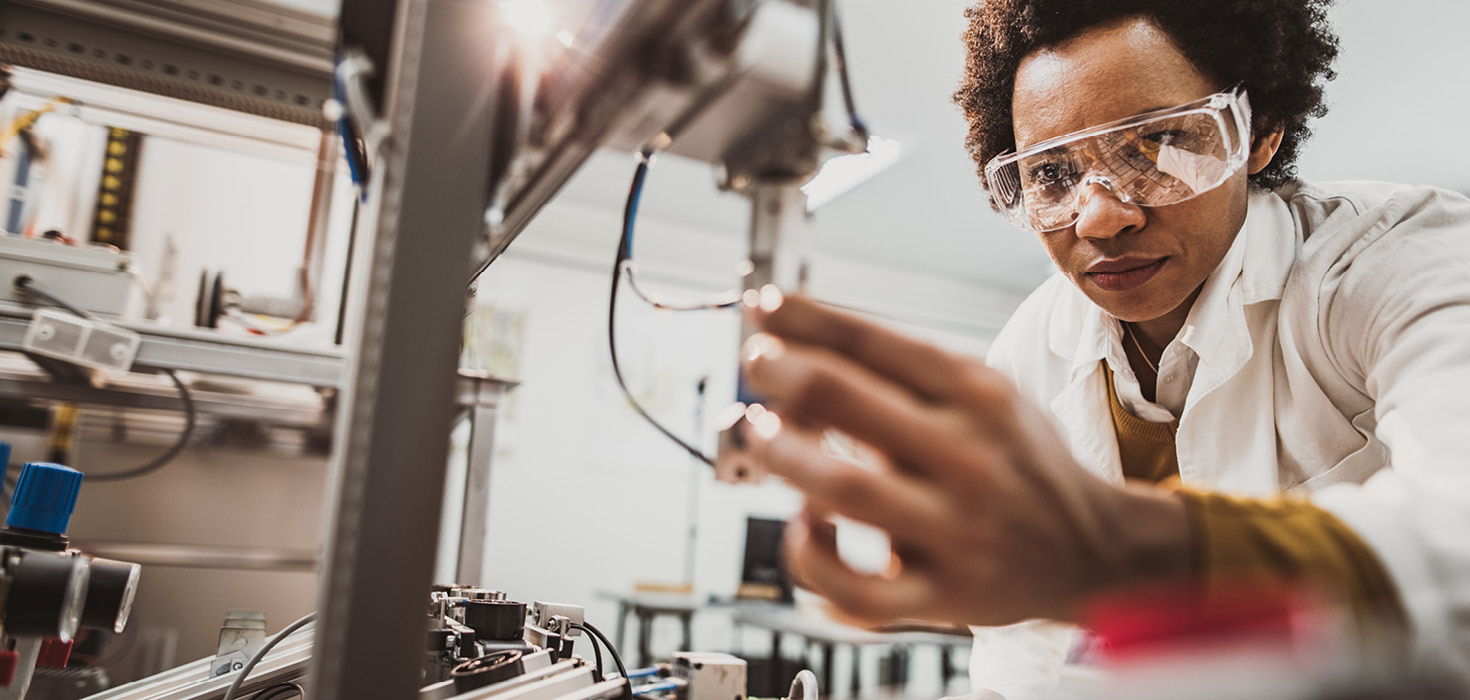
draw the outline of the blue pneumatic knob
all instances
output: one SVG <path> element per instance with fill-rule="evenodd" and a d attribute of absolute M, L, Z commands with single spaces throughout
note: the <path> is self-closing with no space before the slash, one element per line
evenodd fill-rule
<path fill-rule="evenodd" d="M 50 463 L 26 463 L 22 470 L 5 523 L 7 527 L 37 531 L 60 535 L 65 533 L 74 509 L 83 478 L 83 473 L 62 465 Z"/>

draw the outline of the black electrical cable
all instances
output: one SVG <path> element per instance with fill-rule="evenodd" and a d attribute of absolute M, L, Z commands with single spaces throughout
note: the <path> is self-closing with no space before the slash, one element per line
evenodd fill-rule
<path fill-rule="evenodd" d="M 734 309 L 739 307 L 742 292 L 738 289 L 733 289 L 711 297 L 705 300 L 693 301 L 671 301 L 647 292 L 640 286 L 636 267 L 631 259 L 625 261 L 622 266 L 629 288 L 644 302 L 657 309 L 669 311 L 692 311 Z"/>
<path fill-rule="evenodd" d="M 96 315 L 84 310 L 35 285 L 35 281 L 31 276 L 22 274 L 16 277 L 13 282 L 15 287 L 24 292 L 65 310 L 77 316 L 96 321 L 100 320 Z"/>
<path fill-rule="evenodd" d="M 282 682 L 271 686 L 259 692 L 252 696 L 252 700 L 277 700 L 294 695 L 299 698 L 305 698 L 304 688 L 300 684 L 293 682 Z"/>
<path fill-rule="evenodd" d="M 155 472 L 173 461 L 187 447 L 197 425 L 197 409 L 190 391 L 173 369 L 161 370 L 173 382 L 184 408 L 185 424 L 174 444 L 162 454 L 139 466 L 118 472 L 97 474 L 88 473 L 86 477 L 89 482 L 109 482 L 137 478 Z M 102 319 L 37 286 L 33 278 L 27 275 L 20 275 L 13 281 L 16 288 L 83 318 L 105 323 Z"/>
<path fill-rule="evenodd" d="M 616 648 L 612 645 L 604 634 L 595 626 L 590 623 L 583 622 L 572 625 L 574 627 L 583 630 L 594 637 L 607 649 L 615 664 L 621 677 L 626 680 L 628 676 L 626 668 Z"/>
<path fill-rule="evenodd" d="M 179 456 L 189 443 L 197 424 L 197 410 L 190 391 L 174 370 L 166 368 L 163 372 L 174 384 L 184 408 L 185 424 L 174 444 L 166 451 L 153 459 L 132 469 L 109 473 L 88 473 L 86 479 L 91 482 L 109 482 L 126 480 L 148 475 L 166 466 Z"/>
<path fill-rule="evenodd" d="M 644 186 L 651 164 L 652 152 L 645 150 L 640 155 L 624 210 L 622 234 L 613 270 L 609 302 L 608 329 L 609 350 L 615 379 L 631 406 L 651 425 L 695 458 L 713 467 L 715 461 L 698 448 L 677 436 L 648 413 L 632 394 L 623 376 L 617 353 L 615 326 L 617 296 L 625 274 L 634 292 L 646 302 L 658 308 L 670 310 L 694 310 L 736 308 L 739 304 L 738 298 L 721 298 L 711 302 L 681 303 L 663 301 L 643 292 L 637 283 L 636 269 L 632 265 L 635 224 Z M 870 135 L 866 124 L 857 110 L 837 4 L 839 0 L 827 0 L 825 10 L 830 32 L 830 40 L 844 104 L 851 128 L 866 143 Z"/>
<path fill-rule="evenodd" d="M 590 645 L 593 650 L 596 665 L 598 682 L 602 682 L 605 677 L 604 663 L 600 644 L 598 640 L 589 634 L 588 637 Z M 575 627 L 581 629 L 581 625 L 572 625 Z"/>
<path fill-rule="evenodd" d="M 847 63 L 846 53 L 837 5 L 838 0 L 829 0 L 830 6 L 831 38 L 842 95 L 851 126 L 866 143 L 869 135 L 868 127 L 858 114 Z"/>
<path fill-rule="evenodd" d="M 652 152 L 645 151 L 640 155 L 625 206 L 622 234 L 612 272 L 608 317 L 608 339 L 610 358 L 615 379 L 620 389 L 632 407 L 652 426 L 695 458 L 712 467 L 715 461 L 697 447 L 679 437 L 653 417 L 639 402 L 628 387 L 619 362 L 616 341 L 616 320 L 617 300 L 626 263 L 632 259 L 633 235 L 642 193 L 650 167 Z"/>

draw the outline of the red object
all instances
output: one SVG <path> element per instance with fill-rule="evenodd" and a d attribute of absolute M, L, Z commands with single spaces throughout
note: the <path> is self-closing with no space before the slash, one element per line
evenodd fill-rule
<path fill-rule="evenodd" d="M 14 679 L 18 665 L 18 660 L 19 654 L 15 651 L 0 651 L 0 687 L 9 687 Z"/>
<path fill-rule="evenodd" d="M 63 642 L 59 639 L 51 638 L 43 641 L 37 661 L 39 667 L 64 668 L 68 663 L 73 646 L 73 641 Z"/>
<path fill-rule="evenodd" d="M 1302 641 L 1303 624 L 1310 622 L 1317 607 L 1314 598 L 1305 591 L 1282 585 L 1258 582 L 1243 582 L 1225 593 L 1217 590 L 1208 594 L 1191 587 L 1165 588 L 1111 595 L 1094 600 L 1084 615 L 1084 623 L 1099 639 L 1103 656 L 1115 662 L 1152 655 L 1159 652 L 1194 647 L 1228 639 L 1274 640 L 1290 648 Z"/>

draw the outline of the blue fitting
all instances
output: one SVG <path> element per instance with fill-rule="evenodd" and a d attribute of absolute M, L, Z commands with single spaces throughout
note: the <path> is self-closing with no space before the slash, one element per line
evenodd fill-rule
<path fill-rule="evenodd" d="M 67 530 L 84 476 L 81 472 L 62 465 L 49 463 L 26 463 L 23 468 L 13 496 L 5 523 L 7 527 L 43 532 L 59 535 Z"/>

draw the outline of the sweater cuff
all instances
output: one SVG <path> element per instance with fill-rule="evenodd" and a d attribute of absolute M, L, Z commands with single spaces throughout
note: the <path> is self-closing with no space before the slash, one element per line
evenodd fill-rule
<path fill-rule="evenodd" d="M 1284 498 L 1261 499 L 1232 497 L 1216 493 L 1182 488 L 1177 491 L 1185 502 L 1192 528 L 1192 572 L 1208 599 L 1227 600 L 1243 581 L 1270 581 L 1306 586 L 1345 606 L 1361 636 L 1387 636 L 1401 638 L 1408 625 L 1398 590 L 1378 557 L 1360 537 L 1331 513 L 1307 501 Z"/>

